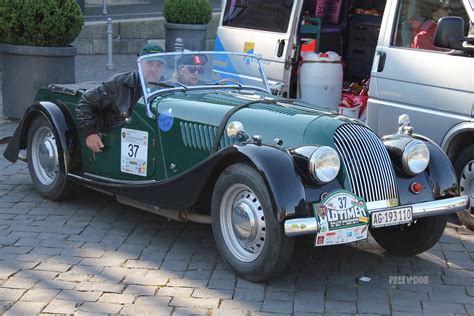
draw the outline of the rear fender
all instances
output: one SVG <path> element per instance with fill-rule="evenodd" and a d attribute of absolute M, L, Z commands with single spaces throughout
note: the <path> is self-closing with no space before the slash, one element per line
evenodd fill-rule
<path fill-rule="evenodd" d="M 78 145 L 79 143 L 77 131 L 74 126 L 74 123 L 68 111 L 60 105 L 50 102 L 40 102 L 32 105 L 28 108 L 13 135 L 4 153 L 5 158 L 11 162 L 16 162 L 18 159 L 19 151 L 26 148 L 27 144 L 27 139 L 30 126 L 34 118 L 40 115 L 44 116 L 49 122 L 53 128 L 54 135 L 57 140 L 57 144 L 60 163 L 60 166 L 65 166 L 65 175 L 69 171 L 68 169 L 73 159 L 81 156 L 76 154 L 80 151 Z"/>

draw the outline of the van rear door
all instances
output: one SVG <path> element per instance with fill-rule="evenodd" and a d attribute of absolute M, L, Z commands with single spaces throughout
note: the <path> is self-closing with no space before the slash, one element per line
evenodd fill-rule
<path fill-rule="evenodd" d="M 241 52 L 255 54 L 263 59 L 264 68 L 270 84 L 283 83 L 282 93 L 288 91 L 288 85 L 291 74 L 291 67 L 284 65 L 290 61 L 293 54 L 294 36 L 303 0 L 228 0 L 223 8 L 216 38 L 215 51 Z"/>

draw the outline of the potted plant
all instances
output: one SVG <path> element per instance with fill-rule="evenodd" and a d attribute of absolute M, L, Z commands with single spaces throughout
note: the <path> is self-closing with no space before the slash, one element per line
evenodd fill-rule
<path fill-rule="evenodd" d="M 78 50 L 70 45 L 81 31 L 83 20 L 83 14 L 76 0 L 1 0 L 0 5 L 0 51 L 3 55 L 3 81 L 2 85 L 3 101 L 3 115 L 12 118 L 21 118 L 25 110 L 32 102 L 38 88 L 53 83 L 75 83 L 75 56 Z"/>
<path fill-rule="evenodd" d="M 208 24 L 212 17 L 212 10 L 211 6 L 207 0 L 165 0 L 164 5 L 163 13 L 166 21 L 165 26 L 166 33 L 165 44 L 166 51 L 175 51 L 174 45 L 177 38 L 181 38 L 183 41 L 183 48 L 197 51 L 204 50 Z"/>

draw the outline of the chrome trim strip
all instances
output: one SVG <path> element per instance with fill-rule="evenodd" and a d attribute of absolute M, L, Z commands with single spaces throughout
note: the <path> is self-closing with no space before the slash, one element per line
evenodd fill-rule
<path fill-rule="evenodd" d="M 441 215 L 456 212 L 462 211 L 470 207 L 470 200 L 468 196 L 464 195 L 463 196 L 452 198 L 421 203 L 412 205 L 413 209 L 413 218 L 420 218 L 430 216 Z"/>
<path fill-rule="evenodd" d="M 81 176 L 76 174 L 70 173 L 66 174 L 70 177 L 84 182 L 93 184 L 97 184 L 98 183 L 94 181 L 94 179 L 110 186 L 119 185 L 146 185 L 155 184 L 159 182 L 160 181 L 152 180 L 131 181 L 129 180 L 119 180 L 105 177 L 96 175 L 90 173 L 84 172 L 84 177 Z"/>
<path fill-rule="evenodd" d="M 465 196 L 456 197 L 409 205 L 400 205 L 404 207 L 412 207 L 413 211 L 413 219 L 448 214 L 465 210 L 470 206 L 470 200 L 468 196 L 464 195 Z M 315 217 L 303 218 L 291 219 L 284 221 L 284 227 L 285 235 L 291 237 L 317 233 L 318 229 L 317 223 Z M 392 207 L 387 208 L 377 209 L 377 211 L 392 209 Z M 368 212 L 375 212 L 374 208 Z"/>

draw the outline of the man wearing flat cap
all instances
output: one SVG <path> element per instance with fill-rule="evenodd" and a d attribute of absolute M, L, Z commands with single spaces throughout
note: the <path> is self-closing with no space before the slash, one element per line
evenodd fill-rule
<path fill-rule="evenodd" d="M 92 89 L 83 94 L 76 108 L 76 115 L 80 131 L 85 136 L 86 144 L 94 153 L 100 152 L 104 146 L 98 132 L 122 126 L 125 120 L 130 114 L 134 106 L 142 96 L 142 90 L 137 71 L 133 71 L 115 75 L 107 81 Z M 140 65 L 145 82 L 152 82 L 163 81 L 162 75 L 166 67 L 166 63 L 164 59 L 157 58 L 152 60 L 142 60 Z M 140 56 L 156 53 L 161 53 L 165 51 L 161 46 L 150 43 L 144 46 L 140 51 Z"/>
<path fill-rule="evenodd" d="M 204 66 L 207 62 L 207 56 L 203 55 L 187 54 L 183 54 L 177 61 L 175 80 L 187 86 L 191 86 L 203 84 L 205 83 L 200 80 L 200 76 L 204 73 Z"/>

